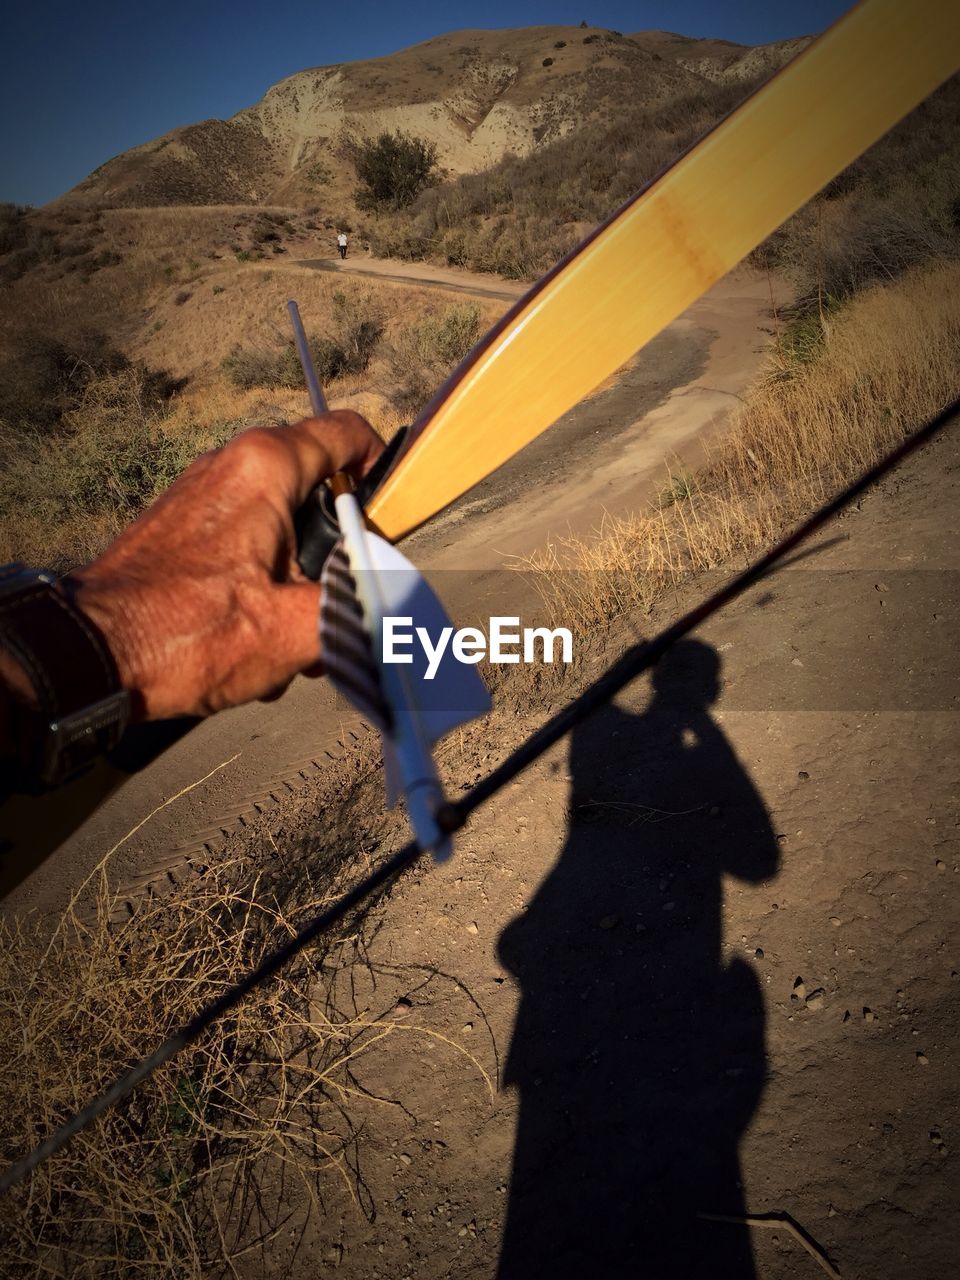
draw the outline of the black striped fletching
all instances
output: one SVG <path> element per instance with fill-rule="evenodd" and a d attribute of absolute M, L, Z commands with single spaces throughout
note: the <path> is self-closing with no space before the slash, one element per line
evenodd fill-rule
<path fill-rule="evenodd" d="M 322 591 L 319 627 L 322 663 L 333 684 L 367 720 L 384 734 L 392 724 L 390 710 L 383 696 L 369 632 L 365 624 L 363 611 L 342 539 L 337 542 L 324 564 L 320 579 Z"/>

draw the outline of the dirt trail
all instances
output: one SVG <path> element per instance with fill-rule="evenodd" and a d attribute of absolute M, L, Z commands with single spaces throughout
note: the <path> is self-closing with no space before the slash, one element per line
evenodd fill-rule
<path fill-rule="evenodd" d="M 712 432 L 756 370 L 772 328 L 767 278 L 740 268 L 718 284 L 593 397 L 581 404 L 497 473 L 404 545 L 415 562 L 429 571 L 454 619 L 474 619 L 481 610 L 523 609 L 527 598 L 503 566 L 509 556 L 527 552 L 568 527 L 586 530 L 598 523 L 603 510 L 630 510 L 648 501 L 667 472 L 664 459 L 682 453 L 695 462 L 699 438 Z M 133 893 L 177 875 L 192 861 L 204 860 L 204 848 L 298 787 L 341 750 L 337 744 L 359 728 L 356 719 L 322 681 L 298 680 L 278 703 L 241 707 L 202 725 L 109 799 L 65 844 L 4 900 L 4 909 L 56 911 L 108 849 L 125 840 L 112 860 L 114 883 Z M 155 815 L 128 840 L 126 835 L 156 808 L 215 769 L 217 774 Z M 414 264 L 424 278 L 435 269 Z"/>
<path fill-rule="evenodd" d="M 293 266 L 347 275 L 368 277 L 390 284 L 427 286 L 468 295 L 512 301 L 522 296 L 529 286 L 519 282 L 511 281 L 494 276 L 418 262 L 407 262 L 370 258 L 348 258 L 342 261 L 335 259 L 313 259 L 297 260 Z"/>

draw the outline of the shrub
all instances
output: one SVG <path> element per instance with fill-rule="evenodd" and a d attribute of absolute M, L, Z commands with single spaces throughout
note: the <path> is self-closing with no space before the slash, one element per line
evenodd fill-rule
<path fill-rule="evenodd" d="M 236 346 L 224 359 L 221 366 L 229 381 L 238 388 L 246 390 L 256 387 L 303 389 L 305 385 L 301 364 L 294 343 L 289 341 L 280 351 L 246 349 Z M 307 339 L 320 382 L 324 385 L 345 373 L 362 371 L 366 366 L 381 330 L 369 321 L 358 321 L 346 344 L 312 334 Z"/>
<path fill-rule="evenodd" d="M 277 362 L 276 354 L 272 352 L 250 350 L 235 346 L 222 361 L 221 367 L 231 383 L 241 389 L 274 385 Z"/>
<path fill-rule="evenodd" d="M 414 328 L 417 353 L 425 364 L 442 366 L 445 370 L 454 367 L 469 352 L 481 335 L 482 327 L 479 309 L 473 304 L 458 304 L 438 315 L 426 316 Z"/>
<path fill-rule="evenodd" d="M 272 219 L 261 217 L 254 224 L 251 231 L 251 236 L 254 241 L 260 244 L 280 240 L 280 235 L 275 226 Z"/>
<path fill-rule="evenodd" d="M 25 327 L 18 335 L 9 337 L 0 362 L 0 420 L 7 428 L 56 430 L 61 427 L 64 416 L 82 406 L 91 383 L 132 369 L 129 359 L 94 330 L 81 330 L 62 340 Z M 162 372 L 152 372 L 141 369 L 139 375 L 145 393 L 153 404 L 162 403 L 183 386 Z"/>
<path fill-rule="evenodd" d="M 361 185 L 356 194 L 357 206 L 369 210 L 388 208 L 398 209 L 408 206 L 430 181 L 436 166 L 436 147 L 420 137 L 404 134 L 398 129 L 394 134 L 382 133 L 375 139 L 361 139 L 348 145 Z"/>
<path fill-rule="evenodd" d="M 398 404 L 405 412 L 417 413 L 439 384 L 473 347 L 484 331 L 479 309 L 473 304 L 458 304 L 438 313 L 429 313 L 410 329 L 404 331 L 396 345 L 394 372 L 397 386 L 396 397 Z"/>
<path fill-rule="evenodd" d="M 35 430 L 0 428 L 0 552 L 4 556 L 30 551 L 58 570 L 94 554 L 172 481 L 197 453 L 214 441 L 193 431 L 169 433 L 156 391 L 156 374 L 130 366 L 88 381 L 77 405 L 63 413 L 61 431 L 51 434 Z"/>
<path fill-rule="evenodd" d="M 558 50 L 566 47 L 566 42 L 561 40 L 555 43 L 553 47 Z"/>
<path fill-rule="evenodd" d="M 329 184 L 333 181 L 333 172 L 328 165 L 322 162 L 316 162 L 306 169 L 303 176 L 305 185 L 312 188 Z M 306 211 L 313 214 L 318 211 L 314 207 Z"/>
<path fill-rule="evenodd" d="M 173 297 L 174 305 L 181 306 L 187 302 L 193 296 L 191 292 L 187 290 L 181 290 Z"/>
<path fill-rule="evenodd" d="M 348 369 L 348 359 L 342 347 L 333 340 L 324 337 L 310 336 L 308 342 L 319 380 L 323 384 L 330 382 Z M 292 342 L 285 346 L 278 361 L 275 385 L 292 388 L 305 388 L 305 383 L 302 368 L 295 346 Z"/>

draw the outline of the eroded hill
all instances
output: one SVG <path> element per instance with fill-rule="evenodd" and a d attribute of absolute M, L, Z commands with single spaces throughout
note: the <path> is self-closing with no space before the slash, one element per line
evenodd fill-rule
<path fill-rule="evenodd" d="M 690 39 L 656 31 L 627 36 L 602 29 L 549 26 L 503 31 L 467 30 L 441 36 L 384 58 L 311 68 L 273 85 L 259 102 L 227 120 L 208 120 L 172 131 L 106 162 L 64 198 L 70 202 L 141 206 L 178 204 L 271 203 L 300 206 L 346 197 L 356 183 L 353 167 L 343 148 L 343 139 L 399 129 L 434 143 L 440 165 L 453 175 L 482 171 L 509 154 L 525 156 L 595 121 L 612 119 L 624 105 L 654 106 L 714 84 L 745 82 L 776 68 L 807 42 L 803 39 L 750 48 L 723 41 Z"/>

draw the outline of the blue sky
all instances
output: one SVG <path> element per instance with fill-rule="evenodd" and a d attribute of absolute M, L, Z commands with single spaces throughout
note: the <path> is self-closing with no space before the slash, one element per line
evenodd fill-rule
<path fill-rule="evenodd" d="M 192 0 L 162 0 L 147 5 L 136 0 L 40 0 L 11 7 L 4 22 L 0 69 L 0 199 L 40 205 L 64 192 L 109 157 L 179 126 L 210 117 L 226 117 L 255 102 L 272 83 L 305 67 L 380 56 L 448 31 L 471 27 L 493 28 L 586 22 L 627 32 L 654 28 L 753 44 L 821 30 L 848 8 L 848 0 L 807 0 L 802 4 L 763 0 L 634 0 L 393 0 L 351 0 L 340 4 L 301 0 Z"/>

